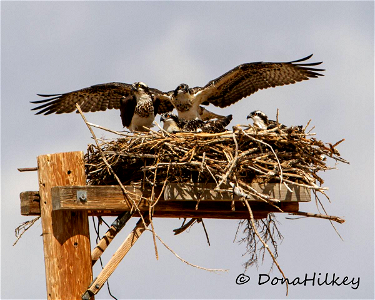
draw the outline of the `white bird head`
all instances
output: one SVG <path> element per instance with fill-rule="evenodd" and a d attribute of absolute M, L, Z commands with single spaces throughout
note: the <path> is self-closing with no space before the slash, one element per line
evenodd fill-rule
<path fill-rule="evenodd" d="M 247 119 L 251 118 L 253 121 L 255 126 L 256 126 L 262 129 L 267 129 L 268 122 L 268 118 L 266 114 L 263 112 L 259 110 L 258 110 L 251 112 L 247 117 Z"/>
<path fill-rule="evenodd" d="M 163 129 L 169 133 L 172 133 L 180 131 L 181 129 L 179 126 L 179 120 L 177 116 L 171 113 L 164 113 L 166 114 L 162 114 L 160 118 L 160 121 L 163 122 Z"/>
<path fill-rule="evenodd" d="M 141 82 L 136 82 L 132 84 L 132 90 L 136 92 L 143 91 L 147 93 L 149 93 L 149 89 L 147 85 L 145 83 Z"/>
<path fill-rule="evenodd" d="M 186 84 L 183 83 L 179 85 L 174 91 L 174 96 L 178 96 L 176 95 L 181 94 L 183 93 L 183 94 L 191 92 L 190 91 L 189 86 Z"/>

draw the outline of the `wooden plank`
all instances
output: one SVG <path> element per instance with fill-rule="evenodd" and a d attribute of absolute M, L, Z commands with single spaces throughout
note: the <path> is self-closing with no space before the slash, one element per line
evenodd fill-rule
<path fill-rule="evenodd" d="M 83 210 L 87 211 L 89 215 L 102 215 L 100 216 L 118 215 L 124 211 L 130 210 L 130 208 L 126 203 L 121 188 L 117 186 L 69 186 L 65 187 L 52 187 L 53 209 L 58 210 Z M 237 213 L 230 215 L 224 215 L 229 211 L 231 203 L 225 193 L 229 194 L 229 192 L 220 192 L 218 196 L 218 201 L 212 200 L 212 196 L 207 196 L 207 199 L 189 192 L 184 192 L 187 190 L 197 191 L 198 195 L 207 194 L 213 191 L 199 187 L 192 187 L 188 184 L 180 184 L 178 188 L 172 183 L 166 193 L 167 197 L 161 197 L 158 204 L 155 208 L 155 212 L 154 217 L 164 217 L 167 215 L 170 217 L 182 217 L 186 212 L 186 216 L 198 216 L 206 218 L 210 218 L 210 212 L 217 218 L 240 218 Z M 139 205 L 141 211 L 148 211 L 148 204 L 144 201 L 140 201 L 142 191 L 134 187 L 127 186 L 128 193 Z M 293 199 L 308 201 L 311 192 L 298 186 L 288 185 L 293 189 L 295 194 Z M 278 184 L 263 185 L 263 192 L 275 197 L 278 189 Z M 291 193 L 286 190 L 285 186 L 282 186 L 281 192 L 285 199 L 280 204 L 293 203 L 297 203 L 300 201 L 286 201 L 292 199 Z M 23 211 L 30 215 L 39 215 L 33 202 L 34 208 L 24 208 Z M 31 200 L 26 197 L 26 200 L 21 198 L 21 206 L 26 206 Z M 198 197 L 200 197 L 199 212 L 194 209 L 196 205 Z M 86 194 L 83 200 L 77 195 L 85 190 Z M 177 194 L 173 191 L 183 189 L 184 191 Z M 270 206 L 266 209 L 271 212 L 275 210 Z M 181 201 L 182 195 L 189 200 L 185 201 Z M 149 192 L 145 191 L 144 196 L 149 196 Z M 156 189 L 156 194 L 160 194 L 160 189 Z M 173 195 L 176 199 L 172 200 L 170 195 Z M 259 201 L 252 201 L 253 205 Z M 203 203 L 212 203 L 211 206 Z M 239 202 L 237 197 L 235 201 Z M 266 211 L 265 207 L 262 211 Z M 262 185 L 256 184 L 260 187 Z"/>
<path fill-rule="evenodd" d="M 92 259 L 92 264 L 93 266 L 96 262 L 101 256 L 103 252 L 104 252 L 115 237 L 121 230 L 132 216 L 133 213 L 128 212 L 130 211 L 125 211 L 119 215 L 111 225 L 104 236 L 102 237 L 93 250 L 91 255 Z"/>
<path fill-rule="evenodd" d="M 121 189 L 116 186 L 108 187 L 103 186 L 99 187 L 86 187 L 88 188 L 74 186 L 72 187 L 56 187 L 52 189 L 53 206 L 55 210 L 88 210 L 93 211 L 106 209 L 120 211 L 127 211 L 131 210 L 131 206 L 129 206 L 122 194 Z M 197 201 L 174 201 L 170 200 L 166 201 L 161 198 L 155 208 L 155 216 L 157 216 L 157 212 L 195 212 Z M 232 202 L 226 201 L 207 201 L 201 200 L 199 204 L 199 211 L 203 212 L 212 213 L 230 211 Z M 149 204 L 144 200 L 140 200 L 140 190 L 139 193 L 135 193 L 135 199 L 138 204 L 139 209 L 143 212 L 149 210 Z M 260 209 L 263 211 L 268 210 L 273 211 L 275 210 L 271 206 L 264 202 L 256 201 L 252 201 L 252 206 L 257 207 L 264 205 L 267 207 Z M 77 193 L 84 190 L 87 191 L 87 197 L 82 203 L 77 196 Z M 245 209 L 240 201 L 234 201 L 240 209 Z M 280 202 L 283 203 L 294 203 L 292 202 Z"/>
<path fill-rule="evenodd" d="M 154 218 L 202 218 L 225 219 L 245 219 L 249 217 L 247 210 L 237 210 L 233 212 L 229 207 L 225 207 L 222 211 L 203 211 L 202 209 L 196 210 L 165 211 L 167 210 L 159 211 L 158 209 L 159 205 L 157 205 L 153 215 Z M 87 210 L 89 216 L 117 216 L 124 212 L 124 210 Z M 269 212 L 277 212 L 274 207 L 269 207 L 268 211 L 254 211 L 255 207 L 253 210 L 254 218 L 258 219 L 261 218 L 265 218 Z M 280 207 L 283 204 L 289 204 L 283 212 L 297 212 L 299 207 L 298 202 L 286 202 L 284 203 L 280 203 Z M 40 215 L 40 210 L 38 207 L 38 211 L 34 211 L 33 214 L 24 214 L 29 215 L 36 216 Z M 139 217 L 139 214 L 135 213 L 132 217 Z M 220 205 L 222 206 L 222 202 Z"/>
<path fill-rule="evenodd" d="M 125 256 L 141 235 L 146 229 L 150 225 L 150 220 L 146 214 L 144 217 L 144 223 L 141 218 L 137 223 L 135 227 L 118 249 L 111 258 L 95 280 L 91 284 L 86 291 L 82 296 L 82 299 L 85 300 L 89 299 L 94 295 L 98 293 L 104 284 L 115 270 L 121 261 Z"/>
<path fill-rule="evenodd" d="M 21 205 L 21 215 L 27 216 L 40 215 L 40 199 L 39 192 L 37 191 L 25 191 L 27 192 L 22 192 L 20 193 Z"/>
<path fill-rule="evenodd" d="M 96 210 L 118 210 L 119 206 L 123 210 L 129 210 L 129 208 L 126 204 L 125 198 L 123 192 L 119 186 L 68 186 L 64 187 L 56 187 L 52 188 L 52 195 L 53 209 L 56 210 L 66 209 L 68 204 L 70 210 L 81 210 L 90 207 Z M 141 190 L 131 186 L 125 186 L 128 196 L 133 198 L 137 202 L 139 201 L 142 194 Z M 82 201 L 77 194 L 86 190 L 86 196 L 85 201 Z"/>
<path fill-rule="evenodd" d="M 215 191 L 216 184 L 212 183 L 204 184 L 184 184 L 170 183 L 165 187 L 164 198 L 166 200 L 196 201 L 200 200 L 209 201 L 226 201 L 239 200 L 239 196 L 233 195 L 231 187 L 222 187 L 222 190 L 229 190 L 227 191 Z M 281 201 L 294 202 L 306 202 L 311 201 L 311 194 L 309 189 L 292 184 L 288 184 L 290 190 L 287 189 L 285 185 L 280 185 L 280 183 L 252 183 L 251 186 L 253 188 L 258 192 L 277 199 Z M 249 201 L 259 201 L 259 199 L 250 195 Z"/>
<path fill-rule="evenodd" d="M 47 292 L 47 299 L 80 299 L 83 292 L 92 281 L 92 274 L 88 220 L 86 211 L 52 211 L 52 205 L 51 188 L 54 186 L 77 185 L 84 185 L 86 181 L 84 167 L 83 152 L 71 152 L 67 153 L 63 153 L 43 155 L 37 158 L 38 166 L 38 174 L 40 198 L 41 218 L 42 223 Z"/>
<path fill-rule="evenodd" d="M 126 205 L 125 199 L 122 191 L 119 186 L 70 186 L 68 187 L 55 187 L 52 189 L 53 209 L 56 210 L 66 209 L 75 210 L 87 209 L 94 210 L 130 210 L 130 207 Z M 213 190 L 215 186 L 210 184 L 203 186 L 204 185 L 176 184 L 171 183 L 167 185 L 163 195 L 160 200 L 170 201 L 193 202 L 202 201 L 200 202 L 219 201 L 228 202 L 233 200 L 238 201 L 239 197 L 233 197 L 231 192 L 227 191 L 218 192 Z M 284 202 L 303 202 L 310 201 L 311 196 L 309 189 L 294 185 L 289 185 L 292 192 L 288 190 L 285 186 L 278 183 L 261 184 L 257 183 L 251 185 L 258 191 Z M 133 198 L 136 203 L 140 202 L 140 207 L 147 206 L 144 200 L 140 201 L 142 194 L 147 198 L 148 191 L 144 192 L 132 186 L 127 186 L 128 196 Z M 85 193 L 84 200 L 80 199 L 79 193 Z M 159 195 L 160 188 L 156 190 L 156 195 Z M 260 201 L 253 197 L 252 201 Z"/>

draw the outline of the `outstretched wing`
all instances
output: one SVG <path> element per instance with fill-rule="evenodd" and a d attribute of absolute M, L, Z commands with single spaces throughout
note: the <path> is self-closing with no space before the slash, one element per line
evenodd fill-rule
<path fill-rule="evenodd" d="M 229 71 L 217 78 L 209 82 L 201 91 L 202 95 L 201 102 L 208 102 L 220 107 L 226 107 L 256 92 L 261 89 L 291 84 L 311 78 L 315 78 L 324 75 L 317 72 L 324 71 L 324 69 L 317 69 L 313 67 L 323 62 L 309 63 L 301 63 L 312 57 L 312 54 L 304 58 L 289 62 L 281 62 L 277 63 L 271 62 L 259 62 L 242 64 Z"/>
<path fill-rule="evenodd" d="M 48 97 L 48 99 L 33 101 L 30 103 L 39 104 L 43 104 L 31 110 L 39 110 L 36 114 L 44 114 L 46 115 L 54 113 L 59 114 L 72 112 L 76 110 L 76 103 L 79 104 L 83 112 L 88 112 L 103 111 L 109 109 L 120 109 L 121 101 L 127 97 L 132 96 L 131 85 L 125 83 L 111 82 L 113 83 L 100 84 L 67 93 L 50 95 L 38 94 L 38 96 L 44 97 Z"/>
<path fill-rule="evenodd" d="M 155 112 L 155 116 L 157 113 L 161 114 L 165 113 L 170 112 L 175 108 L 172 104 L 171 99 L 173 92 L 174 91 L 164 92 L 163 92 L 155 88 L 149 88 L 149 91 L 153 94 L 154 100 Z M 155 105 L 155 102 L 157 102 L 157 105 Z"/>

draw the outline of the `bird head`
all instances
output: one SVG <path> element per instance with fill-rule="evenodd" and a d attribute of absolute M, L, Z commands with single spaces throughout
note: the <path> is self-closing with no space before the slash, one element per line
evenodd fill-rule
<path fill-rule="evenodd" d="M 164 123 L 163 128 L 166 131 L 170 133 L 172 133 L 177 132 L 181 130 L 179 120 L 177 116 L 171 113 L 164 113 L 166 114 L 162 114 L 160 118 L 160 121 Z"/>
<path fill-rule="evenodd" d="M 132 90 L 135 92 L 143 91 L 147 93 L 149 92 L 149 88 L 148 87 L 145 83 L 141 82 L 136 82 L 132 84 Z"/>
<path fill-rule="evenodd" d="M 181 93 L 189 93 L 190 89 L 189 91 L 189 86 L 186 84 L 183 83 L 179 85 L 174 91 L 174 96 L 176 96 Z"/>
<path fill-rule="evenodd" d="M 263 112 L 259 110 L 258 110 L 251 112 L 247 117 L 247 119 L 251 118 L 253 121 L 255 126 L 256 126 L 262 129 L 267 129 L 268 122 L 268 118 L 266 114 Z"/>
<path fill-rule="evenodd" d="M 172 121 L 176 122 L 178 121 L 178 117 L 175 115 L 171 113 L 165 113 L 160 116 L 160 121 L 163 122 Z"/>

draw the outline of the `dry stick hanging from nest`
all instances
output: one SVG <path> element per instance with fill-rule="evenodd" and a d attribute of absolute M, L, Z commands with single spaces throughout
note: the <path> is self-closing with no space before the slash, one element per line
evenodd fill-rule
<path fill-rule="evenodd" d="M 321 206 L 323 210 L 326 214 L 327 216 L 327 213 L 325 209 L 316 192 L 317 191 L 314 191 L 315 199 L 316 197 L 316 201 L 317 205 L 319 203 Z M 331 225 L 334 229 L 337 234 L 340 238 L 342 241 L 343 239 L 334 225 L 332 221 L 332 218 L 328 218 L 328 221 L 329 219 Z M 329 199 L 327 195 L 324 192 L 323 194 Z M 343 223 L 342 221 L 341 223 Z"/>
<path fill-rule="evenodd" d="M 223 269 L 214 269 L 206 268 L 196 265 L 190 263 L 182 258 L 174 251 L 164 243 L 160 237 L 156 233 L 152 227 L 152 230 L 148 229 L 148 227 L 138 206 L 132 198 L 130 197 L 131 201 L 132 201 L 134 206 L 137 210 L 141 217 L 145 230 L 150 231 L 152 232 L 153 236 L 157 237 L 162 244 L 170 251 L 180 260 L 185 263 L 193 267 L 204 270 L 212 272 L 225 272 L 229 270 Z M 98 150 L 99 150 L 103 160 L 106 165 L 118 182 L 120 186 L 124 193 L 125 197 L 129 199 L 130 198 L 126 195 L 127 191 L 125 189 L 125 188 L 116 174 L 113 170 L 109 163 L 107 161 L 103 152 L 99 145 L 99 143 L 94 133 L 83 114 L 82 110 L 78 104 L 76 104 L 76 106 L 83 119 L 90 131 L 97 145 Z M 155 245 L 156 256 L 158 257 L 157 251 L 156 244 Z M 158 198 L 157 201 L 158 201 L 160 197 L 161 193 Z M 151 203 L 150 201 L 150 207 L 151 205 L 152 201 Z M 156 174 L 155 177 L 156 179 Z"/>
<path fill-rule="evenodd" d="M 15 246 L 24 233 L 32 226 L 33 226 L 36 221 L 40 219 L 40 216 L 37 217 L 31 220 L 24 222 L 19 226 L 15 229 L 15 235 L 17 239 L 16 240 L 13 245 L 14 246 Z"/>
<path fill-rule="evenodd" d="M 152 219 L 152 205 L 154 201 L 155 194 L 155 190 L 154 190 L 156 183 L 157 168 L 154 172 L 154 179 L 152 187 L 151 195 L 149 205 L 149 218 L 151 226 L 151 230 L 152 232 L 156 258 L 158 261 L 158 252 L 156 243 L 156 239 L 154 227 Z M 157 162 L 158 164 L 159 158 L 159 157 L 158 155 Z"/>
<path fill-rule="evenodd" d="M 345 222 L 345 220 L 337 216 L 326 215 L 309 213 L 307 212 L 297 211 L 299 212 L 292 212 L 288 214 L 293 215 L 308 217 L 319 218 L 331 220 L 341 224 Z M 292 220 L 296 220 L 299 218 L 286 218 Z"/>

